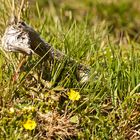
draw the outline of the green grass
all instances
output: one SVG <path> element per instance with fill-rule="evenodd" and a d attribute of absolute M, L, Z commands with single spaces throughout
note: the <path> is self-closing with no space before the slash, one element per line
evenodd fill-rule
<path fill-rule="evenodd" d="M 127 10 L 132 2 L 125 2 L 111 3 L 95 1 L 73 1 L 69 2 L 65 1 L 45 1 L 45 0 L 33 5 L 24 12 L 23 17 L 26 21 L 38 31 L 45 40 L 58 49 L 65 53 L 67 57 L 59 62 L 56 62 L 52 67 L 39 60 L 42 59 L 35 55 L 28 58 L 28 62 L 24 66 L 16 83 L 12 84 L 12 77 L 19 61 L 19 54 L 10 53 L 6 54 L 1 50 L 0 53 L 0 140 L 37 139 L 56 139 L 111 140 L 121 140 L 128 139 L 135 140 L 140 138 L 140 128 L 139 124 L 140 120 L 140 74 L 140 57 L 139 40 L 134 37 L 139 33 L 137 32 L 132 37 L 130 33 L 134 31 L 135 23 L 138 9 L 136 5 L 137 1 L 133 2 L 133 9 Z M 0 35 L 2 36 L 9 16 L 11 11 L 9 4 L 3 0 L 0 9 L 1 20 L 0 27 Z M 78 63 L 81 63 L 90 68 L 89 75 L 89 79 L 87 83 L 80 83 L 75 75 Z M 69 89 L 73 89 L 79 92 L 81 96 L 80 100 L 72 102 L 67 95 Z M 23 125 L 27 119 L 32 119 L 37 123 L 37 127 L 32 131 L 24 129 Z M 69 57 L 76 60 L 74 64 L 69 63 Z M 117 34 L 122 33 L 122 28 L 124 32 L 122 36 Z M 127 17 L 134 18 L 134 22 Z M 123 19 L 126 14 L 127 20 Z M 15 111 L 11 112 L 11 108 Z M 114 30 L 111 29 L 114 25 Z M 92 10 L 97 14 L 96 16 Z M 126 29 L 124 29 L 124 24 Z"/>

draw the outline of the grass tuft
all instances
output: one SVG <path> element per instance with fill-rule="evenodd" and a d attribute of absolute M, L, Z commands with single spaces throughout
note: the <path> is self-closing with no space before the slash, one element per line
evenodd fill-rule
<path fill-rule="evenodd" d="M 27 62 L 22 68 L 16 83 L 12 83 L 12 78 L 16 68 L 20 60 L 20 54 L 10 53 L 4 52 L 1 48 L 0 53 L 0 139 L 14 140 L 23 139 L 23 140 L 30 139 L 87 139 L 97 140 L 108 139 L 116 140 L 125 139 L 136 140 L 140 139 L 140 87 L 140 62 L 139 37 L 139 17 L 139 2 L 136 0 L 132 1 L 128 0 L 128 2 L 124 1 L 93 1 L 89 0 L 85 1 L 74 0 L 66 1 L 51 1 L 41 0 L 36 2 L 32 1 L 25 2 L 25 6 L 22 10 L 21 18 L 22 18 L 39 32 L 42 38 L 66 55 L 63 60 L 55 62 L 53 66 L 44 61 L 36 55 L 27 58 Z M 0 25 L 0 36 L 2 37 L 11 15 L 11 1 L 1 0 L 0 11 L 1 20 Z M 77 77 L 77 68 L 80 63 L 87 68 L 88 80 L 82 84 Z M 33 130 L 28 130 L 23 126 L 27 120 L 31 120 L 34 124 Z M 72 90 L 74 94 L 78 94 L 78 98 L 69 98 L 69 94 Z M 76 62 L 71 62 L 72 58 Z M 15 6 L 18 6 L 17 0 Z"/>

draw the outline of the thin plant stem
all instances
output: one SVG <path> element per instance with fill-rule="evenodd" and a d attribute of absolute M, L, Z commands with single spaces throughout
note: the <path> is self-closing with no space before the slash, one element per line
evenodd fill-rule
<path fill-rule="evenodd" d="M 25 0 L 22 0 L 21 3 L 18 16 L 18 21 L 19 21 L 21 17 L 21 13 L 24 6 Z"/>
<path fill-rule="evenodd" d="M 12 16 L 15 16 L 15 0 L 12 0 Z"/>

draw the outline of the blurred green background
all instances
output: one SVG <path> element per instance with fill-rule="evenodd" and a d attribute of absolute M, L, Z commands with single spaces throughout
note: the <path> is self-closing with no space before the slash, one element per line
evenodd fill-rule
<path fill-rule="evenodd" d="M 140 1 L 138 0 L 50 0 L 52 1 L 46 0 L 36 0 L 39 4 L 39 6 L 44 8 L 49 11 L 50 6 L 50 2 L 53 3 L 53 4 L 57 11 L 56 12 L 60 17 L 60 15 L 64 18 L 62 19 L 67 21 L 67 18 L 73 18 L 77 21 L 82 22 L 83 20 L 87 20 L 89 24 L 94 26 L 95 21 L 96 22 L 104 21 L 107 23 L 111 33 L 113 33 L 115 37 L 117 37 L 126 33 L 134 40 L 138 42 L 140 41 L 140 36 L 139 38 L 140 32 Z"/>

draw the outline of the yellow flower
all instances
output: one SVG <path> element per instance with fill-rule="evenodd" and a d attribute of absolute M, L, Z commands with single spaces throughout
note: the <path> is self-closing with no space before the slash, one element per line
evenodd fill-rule
<path fill-rule="evenodd" d="M 9 110 L 9 113 L 12 114 L 15 112 L 14 108 L 12 106 Z"/>
<path fill-rule="evenodd" d="M 67 93 L 69 98 L 69 99 L 73 101 L 78 100 L 80 99 L 80 95 L 79 92 L 77 92 L 72 89 L 69 89 L 71 90 Z"/>
<path fill-rule="evenodd" d="M 35 121 L 33 120 L 28 119 L 23 125 L 23 127 L 27 130 L 31 130 L 35 129 L 35 128 L 37 125 Z"/>

